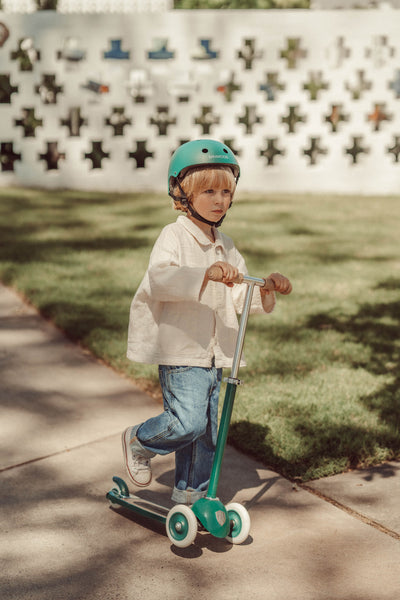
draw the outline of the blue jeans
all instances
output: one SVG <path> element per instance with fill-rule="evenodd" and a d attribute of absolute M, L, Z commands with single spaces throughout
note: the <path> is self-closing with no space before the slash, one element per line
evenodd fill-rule
<path fill-rule="evenodd" d="M 191 504 L 201 497 L 206 495 L 216 445 L 218 416 L 218 400 L 222 376 L 222 369 L 184 366 L 168 366 L 160 365 L 159 370 L 159 378 L 163 394 L 164 412 L 133 428 L 131 446 L 132 450 L 140 455 L 150 458 L 157 454 L 164 455 L 175 451 L 175 482 L 172 498 L 175 502 Z"/>

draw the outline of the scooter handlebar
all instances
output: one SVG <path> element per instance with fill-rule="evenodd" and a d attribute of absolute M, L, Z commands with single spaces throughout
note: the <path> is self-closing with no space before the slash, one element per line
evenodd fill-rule
<path fill-rule="evenodd" d="M 248 276 L 241 273 L 237 273 L 239 274 L 233 282 L 238 284 L 245 283 L 251 283 L 256 285 L 264 290 L 271 291 L 275 291 L 275 285 L 272 279 L 257 278 Z M 217 265 L 212 265 L 207 272 L 208 277 L 211 281 L 218 282 L 223 282 L 223 272 L 222 268 Z"/>

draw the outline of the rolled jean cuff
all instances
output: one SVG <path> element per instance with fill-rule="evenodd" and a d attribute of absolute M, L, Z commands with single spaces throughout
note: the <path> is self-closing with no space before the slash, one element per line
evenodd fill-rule
<path fill-rule="evenodd" d="M 137 438 L 137 432 L 140 426 L 139 424 L 132 429 L 130 443 L 130 449 L 136 454 L 145 458 L 152 458 L 157 455 L 153 452 L 145 448 Z"/>
<path fill-rule="evenodd" d="M 174 486 L 173 492 L 171 498 L 175 502 L 180 504 L 184 504 L 191 505 L 201 498 L 206 497 L 207 491 L 201 491 L 191 490 L 190 488 L 185 490 L 181 490 Z"/>

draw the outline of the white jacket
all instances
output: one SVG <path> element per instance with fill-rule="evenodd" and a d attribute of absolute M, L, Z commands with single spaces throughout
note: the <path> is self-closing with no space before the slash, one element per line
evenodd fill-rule
<path fill-rule="evenodd" d="M 229 287 L 221 283 L 209 282 L 201 295 L 201 290 L 206 270 L 217 261 L 227 262 L 237 267 L 240 272 L 247 274 L 245 262 L 231 239 L 214 228 L 215 242 L 211 242 L 201 229 L 186 216 L 180 215 L 176 222 L 168 225 L 163 229 L 152 250 L 148 268 L 132 302 L 130 312 L 127 357 L 133 361 L 154 364 L 210 367 L 214 356 L 216 367 L 231 367 L 234 353 L 238 328 L 237 314 L 241 312 L 247 286 L 243 284 Z M 275 304 L 275 294 L 271 293 L 262 299 L 259 288 L 255 287 L 251 313 L 271 312 Z"/>

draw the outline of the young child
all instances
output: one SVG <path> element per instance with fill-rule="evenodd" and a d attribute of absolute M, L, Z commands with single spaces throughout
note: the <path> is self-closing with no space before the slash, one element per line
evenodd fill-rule
<path fill-rule="evenodd" d="M 238 328 L 237 315 L 242 309 L 246 286 L 232 283 L 239 272 L 247 274 L 245 262 L 231 240 L 218 230 L 232 202 L 240 172 L 238 162 L 230 149 L 220 141 L 202 139 L 185 143 L 176 150 L 171 159 L 168 176 L 168 190 L 176 209 L 186 213 L 163 229 L 153 248 L 147 271 L 131 304 L 127 355 L 130 360 L 158 365 L 165 411 L 155 417 L 126 429 L 122 435 L 123 454 L 129 477 L 138 486 L 149 486 L 152 477 L 150 459 L 156 455 L 175 452 L 175 481 L 172 498 L 177 503 L 192 504 L 206 494 L 217 437 L 218 400 L 223 367 L 231 367 Z M 275 304 L 275 293 L 255 287 L 252 305 L 252 313 L 272 312 Z M 290 281 L 277 272 L 269 276 L 278 292 L 289 293 L 291 289 Z M 208 268 L 217 264 L 223 272 L 223 285 L 208 279 Z"/>

